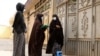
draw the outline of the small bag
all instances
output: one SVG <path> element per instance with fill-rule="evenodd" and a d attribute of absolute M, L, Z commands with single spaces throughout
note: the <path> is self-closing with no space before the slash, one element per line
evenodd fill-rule
<path fill-rule="evenodd" d="M 56 54 L 56 56 L 62 56 L 62 51 L 57 51 Z"/>

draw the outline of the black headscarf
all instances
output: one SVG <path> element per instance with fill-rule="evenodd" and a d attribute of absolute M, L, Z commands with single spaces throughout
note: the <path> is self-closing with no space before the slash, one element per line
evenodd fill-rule
<path fill-rule="evenodd" d="M 24 5 L 21 3 L 17 3 L 16 7 L 17 11 L 19 11 L 23 12 L 24 8 Z"/>
<path fill-rule="evenodd" d="M 38 19 L 42 24 L 42 20 L 43 14 L 37 14 L 36 19 Z"/>
<path fill-rule="evenodd" d="M 60 23 L 58 16 L 55 14 L 51 17 L 56 17 L 56 20 L 54 21 L 58 21 Z"/>
<path fill-rule="evenodd" d="M 61 28 L 62 30 L 62 27 L 59 19 L 57 15 L 55 14 L 54 13 L 52 17 L 56 17 L 56 20 L 53 20 L 53 18 L 50 25 L 51 30 L 53 28 L 57 28 L 56 27 L 55 25 L 59 25 Z M 49 31 L 51 32 L 52 30 Z"/>

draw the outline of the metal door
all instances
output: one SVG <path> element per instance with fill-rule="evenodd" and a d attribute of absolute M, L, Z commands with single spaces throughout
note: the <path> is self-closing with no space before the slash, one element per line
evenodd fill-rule
<path fill-rule="evenodd" d="M 66 25 L 65 27 L 66 23 L 66 3 L 64 3 L 64 4 L 56 8 L 59 10 L 57 10 L 58 12 L 58 16 L 62 26 L 65 39 L 64 37 L 64 43 L 63 50 L 63 54 L 65 54 L 65 50 L 66 52 L 65 48 L 66 36 L 65 38 L 66 34 L 65 35 L 66 31 Z"/>
<path fill-rule="evenodd" d="M 67 49 L 66 53 L 67 55 L 82 56 L 100 56 L 100 47 L 99 49 L 100 45 L 100 31 L 99 33 L 100 27 L 100 21 L 99 17 L 100 19 L 99 13 L 100 15 L 100 0 L 69 0 L 67 8 L 68 13 L 66 14 L 68 14 L 67 17 L 67 36 L 65 37 L 69 37 L 68 38 L 66 46 L 66 51 Z"/>

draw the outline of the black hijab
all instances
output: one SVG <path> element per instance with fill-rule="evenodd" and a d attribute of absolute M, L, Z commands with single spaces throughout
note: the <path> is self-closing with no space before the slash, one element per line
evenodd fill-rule
<path fill-rule="evenodd" d="M 17 3 L 16 8 L 17 11 L 19 11 L 23 12 L 24 9 L 24 5 L 21 3 Z"/>
<path fill-rule="evenodd" d="M 42 20 L 43 14 L 37 14 L 36 19 L 37 20 L 38 19 L 42 24 Z"/>

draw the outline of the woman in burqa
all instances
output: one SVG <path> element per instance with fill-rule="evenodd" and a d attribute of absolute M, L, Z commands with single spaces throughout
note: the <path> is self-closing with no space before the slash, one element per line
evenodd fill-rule
<path fill-rule="evenodd" d="M 43 23 L 42 25 L 42 19 L 43 15 L 41 14 L 37 14 L 35 21 L 33 25 L 33 26 L 30 38 L 29 43 L 29 56 L 42 56 L 42 48 L 45 37 L 44 31 L 45 31 L 47 27 L 44 27 Z"/>
<path fill-rule="evenodd" d="M 63 34 L 63 30 L 61 24 L 57 15 L 55 14 L 54 13 L 53 18 L 50 24 L 49 34 L 49 38 L 46 51 L 47 54 L 51 54 L 52 52 L 52 51 L 54 44 L 55 43 L 59 44 L 62 50 L 63 42 L 63 38 L 64 38 Z"/>
<path fill-rule="evenodd" d="M 17 10 L 14 21 L 12 28 L 13 26 L 13 32 L 14 36 L 13 41 L 13 56 L 25 56 L 25 37 L 24 32 L 25 34 L 26 26 L 24 20 L 23 12 L 24 8 L 24 5 L 20 3 L 17 3 L 16 8 Z"/>

